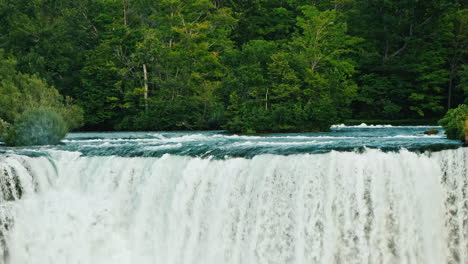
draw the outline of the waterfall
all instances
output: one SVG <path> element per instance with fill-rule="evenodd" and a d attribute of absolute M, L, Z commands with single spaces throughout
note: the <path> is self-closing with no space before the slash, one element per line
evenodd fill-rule
<path fill-rule="evenodd" d="M 36 157 L 8 154 L 0 155 L 0 244 L 2 248 L 0 262 L 7 264 L 150 263 L 173 264 L 200 264 L 371 263 L 468 263 L 468 147 L 420 154 L 403 150 L 385 153 L 371 148 L 362 153 L 333 151 L 325 154 L 275 155 L 257 155 L 250 159 L 242 158 L 211 159 L 171 155 L 159 157 L 80 156 L 79 152 L 51 151 L 48 156 Z"/>

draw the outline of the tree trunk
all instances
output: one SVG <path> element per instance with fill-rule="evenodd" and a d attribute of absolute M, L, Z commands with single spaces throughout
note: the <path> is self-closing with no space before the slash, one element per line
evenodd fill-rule
<path fill-rule="evenodd" d="M 146 65 L 147 64 L 143 63 L 144 82 L 144 96 L 145 108 L 145 112 L 149 111 L 148 110 L 148 83 L 147 70 Z"/>
<path fill-rule="evenodd" d="M 123 12 L 124 26 L 127 27 L 127 0 L 124 0 L 122 1 L 123 5 Z"/>

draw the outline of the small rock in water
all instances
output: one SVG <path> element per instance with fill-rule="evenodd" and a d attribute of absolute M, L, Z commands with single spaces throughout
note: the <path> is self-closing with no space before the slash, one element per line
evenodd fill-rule
<path fill-rule="evenodd" d="M 435 135 L 439 133 L 439 131 L 437 130 L 438 129 L 432 128 L 426 131 L 424 131 L 424 134 L 429 135 Z"/>

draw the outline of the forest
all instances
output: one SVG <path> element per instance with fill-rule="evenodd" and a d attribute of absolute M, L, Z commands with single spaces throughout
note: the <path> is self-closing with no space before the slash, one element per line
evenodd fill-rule
<path fill-rule="evenodd" d="M 329 130 L 330 125 L 350 120 L 385 120 L 389 122 L 407 120 L 437 120 L 449 109 L 468 102 L 468 11 L 464 1 L 430 0 L 157 0 L 0 0 L 0 126 L 14 122 L 20 113 L 35 107 L 48 107 L 59 113 L 65 120 L 69 129 L 96 130 L 199 130 L 224 129 L 234 132 L 255 133 Z"/>

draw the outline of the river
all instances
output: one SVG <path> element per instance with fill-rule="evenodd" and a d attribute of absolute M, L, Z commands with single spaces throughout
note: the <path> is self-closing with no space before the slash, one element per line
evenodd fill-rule
<path fill-rule="evenodd" d="M 388 263 L 468 263 L 468 149 L 459 142 L 446 139 L 443 134 L 428 136 L 422 133 L 431 127 L 356 126 L 350 127 L 340 125 L 325 133 L 271 134 L 265 135 L 233 135 L 222 131 L 184 132 L 71 133 L 61 145 L 20 148 L 0 148 L 0 264 L 83 264 L 138 263 L 187 264 Z"/>

